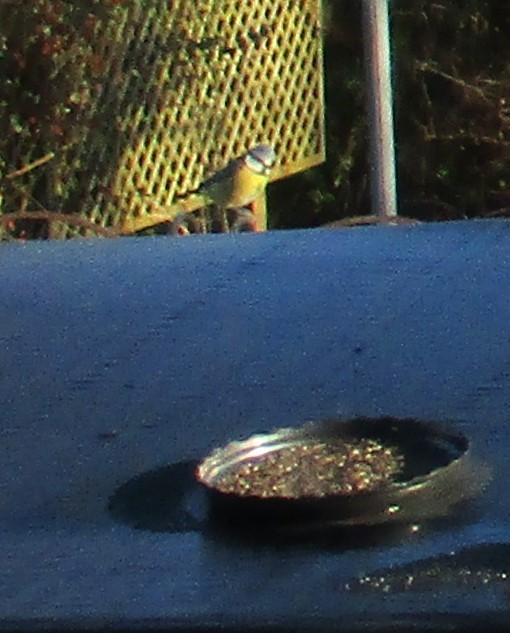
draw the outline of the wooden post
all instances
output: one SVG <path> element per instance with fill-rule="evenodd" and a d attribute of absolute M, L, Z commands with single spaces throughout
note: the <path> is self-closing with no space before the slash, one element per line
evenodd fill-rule
<path fill-rule="evenodd" d="M 267 194 L 263 193 L 252 203 L 253 207 L 253 211 L 256 219 L 256 226 L 258 232 L 267 230 L 267 210 L 266 195 Z"/>

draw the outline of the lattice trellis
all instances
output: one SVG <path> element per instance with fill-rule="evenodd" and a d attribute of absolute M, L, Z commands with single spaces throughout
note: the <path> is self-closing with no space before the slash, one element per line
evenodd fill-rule
<path fill-rule="evenodd" d="M 82 145 L 74 150 L 73 161 L 80 165 L 82 172 L 79 215 L 102 227 L 121 227 L 134 222 L 139 229 L 165 219 L 175 201 L 175 197 L 197 187 L 204 178 L 250 147 L 260 142 L 274 144 L 279 160 L 272 179 L 277 179 L 323 162 L 324 155 L 321 0 L 132 0 L 118 13 L 115 21 L 104 21 L 97 33 L 97 54 L 104 62 L 104 79 L 89 112 L 91 124 L 84 132 Z M 62 226 L 61 236 L 75 234 L 82 229 Z M 92 122 L 101 120 L 101 131 Z"/>

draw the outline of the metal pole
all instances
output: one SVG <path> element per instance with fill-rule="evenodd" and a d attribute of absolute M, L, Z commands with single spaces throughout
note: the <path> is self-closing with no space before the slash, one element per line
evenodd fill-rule
<path fill-rule="evenodd" d="M 397 215 L 393 114 L 393 104 L 391 80 L 389 13 L 388 0 L 363 0 L 363 31 L 370 131 L 370 153 L 369 157 L 371 174 L 372 213 L 385 217 Z"/>

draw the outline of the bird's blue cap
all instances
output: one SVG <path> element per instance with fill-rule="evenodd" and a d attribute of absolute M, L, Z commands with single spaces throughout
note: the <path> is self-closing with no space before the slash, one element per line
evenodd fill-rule
<path fill-rule="evenodd" d="M 254 160 L 260 163 L 267 168 L 271 168 L 276 161 L 276 155 L 274 150 L 272 146 L 265 144 L 255 146 L 248 151 L 248 156 Z"/>

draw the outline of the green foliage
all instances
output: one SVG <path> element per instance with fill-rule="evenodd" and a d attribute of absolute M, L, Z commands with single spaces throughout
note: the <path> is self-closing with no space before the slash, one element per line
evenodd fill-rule
<path fill-rule="evenodd" d="M 461 5 L 440 5 L 414 0 L 400 10 L 401 2 L 395 8 L 394 28 L 395 40 L 397 131 L 399 158 L 400 190 L 404 206 L 408 198 L 408 213 L 412 213 L 412 198 L 438 200 L 454 208 L 458 216 L 473 216 L 496 210 L 503 196 L 501 185 L 509 178 L 510 118 L 504 104 L 510 83 L 510 41 L 508 37 L 510 26 L 510 6 L 507 2 L 472 0 Z"/>
<path fill-rule="evenodd" d="M 99 22 L 106 11 L 110 13 L 116 10 L 120 0 L 84 0 L 73 2 L 62 0 L 31 0 L 25 3 L 14 0 L 0 0 L 0 75 L 2 79 L 0 90 L 0 176 L 4 176 L 52 152 L 56 155 L 49 163 L 48 169 L 28 171 L 21 181 L 2 179 L 4 203 L 9 210 L 23 210 L 36 201 L 51 209 L 58 199 L 68 194 L 75 184 L 77 164 L 72 160 L 72 150 L 82 134 L 84 124 L 89 125 L 89 104 L 95 91 L 100 90 L 103 70 L 103 61 L 93 48 L 94 35 Z"/>

